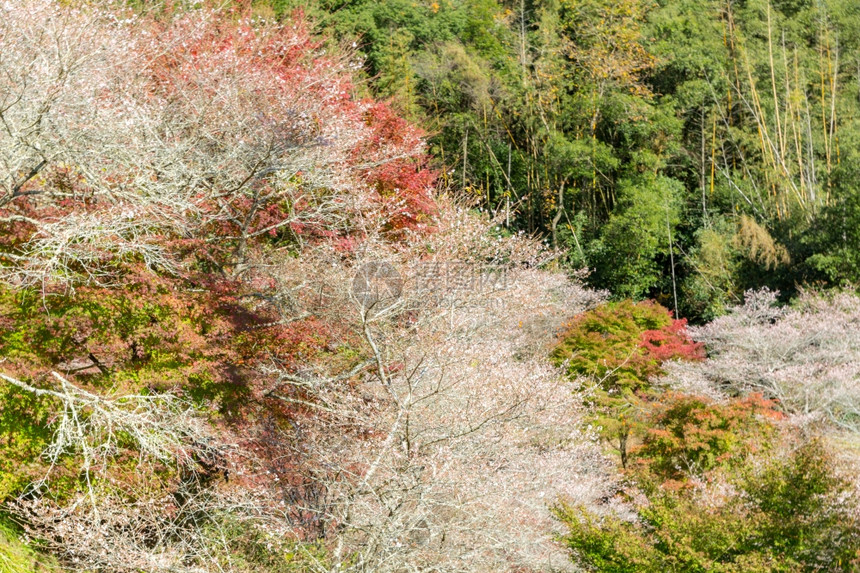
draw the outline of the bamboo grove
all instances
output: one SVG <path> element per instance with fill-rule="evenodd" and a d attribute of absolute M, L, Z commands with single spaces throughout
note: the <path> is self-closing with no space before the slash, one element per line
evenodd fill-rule
<path fill-rule="evenodd" d="M 406 114 L 428 127 L 442 183 L 473 195 L 477 207 L 502 215 L 508 230 L 535 233 L 563 251 L 569 268 L 590 267 L 592 284 L 621 296 L 656 297 L 695 321 L 717 316 L 747 288 L 775 284 L 788 294 L 799 284 L 840 284 L 857 280 L 858 260 L 850 253 L 858 211 L 853 166 L 859 145 L 856 113 L 860 68 L 857 51 L 860 14 L 853 3 L 842 0 L 629 0 L 621 3 L 604 0 L 446 0 L 441 2 L 269 0 L 255 4 L 257 13 L 268 17 L 302 9 L 363 59 L 368 91 L 393 101 Z"/>

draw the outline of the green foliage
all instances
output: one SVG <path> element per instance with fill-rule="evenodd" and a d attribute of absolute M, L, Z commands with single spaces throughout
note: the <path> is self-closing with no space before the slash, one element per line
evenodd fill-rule
<path fill-rule="evenodd" d="M 599 518 L 582 508 L 560 504 L 553 512 L 569 529 L 561 539 L 570 548 L 575 559 L 590 571 L 613 572 L 715 571 L 729 573 L 809 571 L 855 571 L 859 561 L 860 526 L 843 499 L 849 485 L 832 474 L 833 460 L 823 451 L 822 444 L 814 441 L 802 445 L 786 459 L 773 460 L 763 471 L 749 467 L 745 476 L 733 478 L 732 485 L 747 493 L 723 499 L 684 490 L 652 489 L 648 495 L 648 503 L 638 507 L 638 520 L 629 522 L 613 516 Z"/>
<path fill-rule="evenodd" d="M 222 398 L 221 406 L 230 407 L 226 401 L 239 399 L 219 384 L 227 378 L 226 363 L 239 361 L 237 336 L 227 336 L 233 328 L 229 310 L 207 295 L 183 295 L 156 281 L 129 285 L 126 289 L 113 291 L 82 288 L 73 296 L 49 296 L 44 298 L 29 289 L 14 294 L 4 290 L 0 295 L 0 309 L 6 329 L 0 336 L 0 356 L 14 364 L 15 372 L 27 378 L 40 378 L 52 370 L 72 375 L 79 381 L 98 386 L 137 392 L 144 389 L 182 387 L 201 400 Z M 241 385 L 234 384 L 233 392 L 241 391 Z M 216 311 L 208 310 L 210 304 L 215 306 Z"/>
<path fill-rule="evenodd" d="M 569 376 L 573 378 L 583 377 L 595 382 L 588 399 L 594 411 L 593 423 L 599 427 L 601 436 L 618 451 L 623 467 L 627 466 L 629 449 L 646 427 L 643 423 L 648 404 L 654 393 L 650 383 L 651 378 L 662 373 L 661 364 L 666 360 L 683 359 L 696 360 L 701 358 L 701 346 L 689 339 L 685 332 L 685 321 L 672 319 L 670 312 L 659 304 L 647 301 L 637 303 L 628 300 L 604 304 L 575 318 L 567 327 L 552 354 L 552 360 L 566 368 Z"/>
<path fill-rule="evenodd" d="M 646 573 L 664 571 L 653 568 L 660 559 L 659 553 L 637 530 L 635 526 L 612 515 L 601 517 L 595 516 L 582 507 L 560 504 L 553 508 L 555 517 L 568 527 L 568 531 L 560 540 L 573 550 L 577 562 L 584 564 L 590 570 L 605 573 Z"/>
<path fill-rule="evenodd" d="M 719 467 L 732 467 L 744 461 L 747 455 L 767 450 L 776 432 L 770 421 L 781 416 L 773 407 L 772 403 L 757 395 L 731 400 L 725 404 L 714 403 L 706 398 L 680 394 L 666 393 L 652 405 L 642 424 L 647 427 L 641 445 L 633 453 L 638 468 L 647 479 L 682 482 L 691 476 L 700 476 Z"/>
<path fill-rule="evenodd" d="M 299 6 L 319 20 L 320 27 L 340 41 L 355 42 L 365 59 L 369 91 L 392 100 L 427 125 L 443 183 L 473 195 L 484 208 L 503 213 L 510 229 L 541 233 L 568 254 L 562 259 L 572 268 L 589 267 L 593 284 L 611 290 L 616 297 L 669 299 L 677 291 L 679 308 L 690 320 L 705 321 L 719 315 L 746 290 L 766 285 L 790 292 L 805 282 L 840 284 L 859 281 L 856 167 L 860 146 L 860 131 L 855 102 L 860 91 L 853 54 L 860 37 L 860 15 L 847 0 L 724 2 L 720 0 L 552 0 L 538 3 L 491 0 L 448 0 L 435 2 L 308 0 L 257 0 L 281 15 Z"/>
<path fill-rule="evenodd" d="M 0 512 L 0 573 L 47 573 L 60 570 L 53 561 L 26 544 L 19 540 L 20 530 Z"/>
<path fill-rule="evenodd" d="M 666 308 L 654 302 L 647 301 L 636 303 L 627 300 L 618 302 L 607 303 L 576 317 L 567 327 L 551 356 L 557 364 L 564 364 L 571 377 L 588 377 L 598 381 L 602 389 L 608 392 L 626 394 L 647 388 L 649 378 L 661 373 L 660 364 L 663 360 L 679 358 L 697 359 L 700 355 L 700 346 L 689 340 L 684 331 L 684 321 L 674 320 Z"/>
<path fill-rule="evenodd" d="M 684 263 L 690 267 L 682 285 L 683 300 L 686 312 L 705 320 L 710 320 L 725 313 L 728 307 L 741 302 L 742 293 L 739 279 L 740 273 L 741 259 L 734 242 L 736 227 L 733 222 L 723 217 L 719 217 L 712 221 L 710 225 L 696 230 L 694 236 L 694 245 Z"/>
<path fill-rule="evenodd" d="M 817 439 L 801 445 L 787 461 L 776 460 L 765 465 L 763 470 L 749 472 L 744 482 L 744 488 L 755 506 L 765 517 L 756 532 L 765 544 L 778 551 L 792 555 L 800 562 L 813 563 L 828 557 L 845 570 L 852 558 L 858 558 L 857 549 L 860 545 L 860 524 L 855 516 L 840 510 L 855 503 L 850 483 L 834 475 L 834 460 L 826 454 L 826 445 Z"/>
<path fill-rule="evenodd" d="M 619 198 L 613 213 L 600 230 L 600 236 L 589 246 L 590 258 L 596 266 L 594 281 L 597 286 L 611 289 L 616 296 L 623 298 L 640 298 L 659 282 L 661 269 L 657 260 L 658 256 L 668 256 L 671 229 L 677 224 L 678 212 L 676 198 L 680 196 L 680 183 L 665 177 L 647 178 L 621 181 L 618 186 Z"/>
<path fill-rule="evenodd" d="M 837 188 L 843 191 L 833 204 L 824 208 L 820 217 L 804 237 L 807 256 L 804 263 L 808 270 L 810 279 L 837 286 L 860 283 L 860 193 L 856 187 L 858 173 L 856 163 L 853 161 L 842 165 L 834 176 Z"/>
<path fill-rule="evenodd" d="M 298 542 L 285 540 L 255 527 L 250 528 L 234 520 L 218 524 L 218 528 L 210 533 L 219 541 L 216 545 L 222 546 L 228 554 L 221 556 L 225 562 L 229 562 L 238 571 L 265 571 L 269 573 L 298 573 L 331 567 L 325 546 L 320 542 Z"/>
<path fill-rule="evenodd" d="M 79 386 L 91 388 L 102 394 L 172 392 L 189 399 L 210 417 L 237 423 L 248 413 L 250 376 L 258 361 L 277 360 L 286 365 L 322 353 L 330 353 L 332 362 L 356 363 L 362 358 L 339 346 L 328 351 L 328 331 L 315 321 L 296 321 L 281 327 L 272 314 L 258 315 L 247 309 L 233 292 L 182 291 L 174 284 L 155 277 L 115 290 L 80 287 L 73 296 L 43 295 L 33 291 L 0 289 L 0 356 L 3 373 L 45 388 L 54 383 L 51 372 L 57 371 Z M 22 493 L 29 484 L 44 477 L 49 468 L 40 455 L 52 440 L 57 402 L 51 397 L 38 397 L 5 383 L 0 384 L 0 501 Z M 63 460 L 54 470 L 52 490 L 58 499 L 75 493 L 81 478 L 73 459 Z M 139 479 L 135 456 L 117 455 L 110 470 L 113 479 L 129 482 Z"/>
<path fill-rule="evenodd" d="M 52 410 L 48 399 L 38 397 L 4 384 L 0 389 L 0 499 L 6 499 L 19 493 L 32 481 L 43 477 L 44 468 L 40 462 L 39 457 L 49 443 L 53 433 L 48 426 L 49 416 Z"/>

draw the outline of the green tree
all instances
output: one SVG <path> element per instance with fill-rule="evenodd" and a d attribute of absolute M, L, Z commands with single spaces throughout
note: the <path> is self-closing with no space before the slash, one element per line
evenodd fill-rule
<path fill-rule="evenodd" d="M 821 442 L 811 441 L 801 446 L 786 459 L 776 459 L 758 471 L 752 466 L 731 478 L 732 485 L 746 492 L 714 504 L 713 497 L 686 491 L 651 487 L 645 490 L 649 502 L 638 507 L 638 520 L 630 521 L 611 515 L 598 517 L 581 507 L 559 504 L 554 510 L 556 516 L 568 529 L 561 539 L 571 550 L 572 559 L 590 571 L 611 572 L 662 572 L 666 571 L 744 573 L 812 571 L 855 571 L 860 561 L 860 525 L 843 498 L 850 490 L 848 483 L 832 474 L 833 460 L 823 451 Z"/>

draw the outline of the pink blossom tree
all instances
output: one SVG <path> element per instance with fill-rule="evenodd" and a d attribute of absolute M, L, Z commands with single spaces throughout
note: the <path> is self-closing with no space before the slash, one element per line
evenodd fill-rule
<path fill-rule="evenodd" d="M 805 291 L 792 306 L 777 306 L 775 291 L 747 292 L 745 304 L 707 325 L 690 329 L 692 336 L 705 344 L 710 359 L 697 363 L 679 363 L 672 366 L 668 378 L 668 382 L 678 387 L 713 393 L 743 394 L 757 392 L 777 401 L 787 412 L 798 416 L 822 420 L 853 431 L 860 429 L 860 340 L 855 333 L 856 325 L 860 319 L 860 299 L 852 292 L 823 295 Z"/>
<path fill-rule="evenodd" d="M 253 569 L 234 555 L 235 541 L 256 532 L 270 551 L 322 546 L 322 556 L 305 550 L 304 571 L 458 571 L 555 570 L 568 562 L 553 540 L 550 506 L 559 496 L 586 504 L 606 493 L 614 478 L 588 430 L 575 388 L 545 358 L 554 333 L 566 319 L 602 298 L 563 276 L 539 269 L 554 256 L 528 236 L 499 237 L 497 223 L 434 191 L 421 134 L 382 104 L 352 98 L 349 57 L 325 55 L 300 22 L 278 25 L 202 9 L 157 20 L 106 4 L 68 6 L 49 0 L 28 0 L 0 5 L 0 228 L 0 279 L 8 289 L 65 287 L 66 297 L 79 284 L 109 289 L 141 275 L 171 277 L 176 291 L 226 293 L 243 318 L 233 332 L 257 352 L 241 364 L 249 389 L 243 420 L 230 422 L 196 410 L 172 392 L 125 392 L 89 387 L 83 374 L 31 380 L 6 375 L 4 383 L 50 400 L 56 432 L 46 453 L 78 470 L 72 497 L 58 496 L 64 476 L 51 472 L 11 507 L 67 564 L 80 570 L 215 571 Z"/>

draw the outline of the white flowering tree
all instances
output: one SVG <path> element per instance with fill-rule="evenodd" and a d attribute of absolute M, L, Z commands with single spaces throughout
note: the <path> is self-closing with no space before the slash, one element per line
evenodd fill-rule
<path fill-rule="evenodd" d="M 550 505 L 559 497 L 587 504 L 611 487 L 608 466 L 582 424 L 581 399 L 545 357 L 556 330 L 567 318 L 601 299 L 561 275 L 539 270 L 552 257 L 528 236 L 501 237 L 495 224 L 434 190 L 420 134 L 384 105 L 353 99 L 348 58 L 326 55 L 300 25 L 256 22 L 215 11 L 198 11 L 154 19 L 109 4 L 28 0 L 0 4 L 0 280 L 5 288 L 71 297 L 80 284 L 112 296 L 128 275 L 164 279 L 147 293 L 172 293 L 176 310 L 202 291 L 215 299 L 223 291 L 243 315 L 232 333 L 258 342 L 250 359 L 229 353 L 224 369 L 241 370 L 249 390 L 241 423 L 220 418 L 170 392 L 144 387 L 130 393 L 91 380 L 113 383 L 109 366 L 90 355 L 61 362 L 50 378 L 39 368 L 11 364 L 3 383 L 46 400 L 53 437 L 44 455 L 51 470 L 8 507 L 70 567 L 89 571 L 259 571 L 235 543 L 257 547 L 272 560 L 294 550 L 302 552 L 301 571 L 450 571 L 551 570 L 566 567 L 567 557 L 554 545 Z M 198 331 L 179 341 L 202 346 L 207 335 Z M 301 337 L 289 337 L 291 324 L 306 328 Z"/>
<path fill-rule="evenodd" d="M 759 392 L 772 399 L 776 399 L 785 411 L 805 418 L 821 420 L 852 431 L 860 430 L 860 336 L 856 333 L 860 317 L 860 299 L 852 292 L 824 295 L 806 292 L 792 306 L 779 306 L 776 302 L 777 292 L 765 291 L 747 292 L 746 303 L 707 325 L 690 329 L 692 336 L 706 345 L 709 360 L 696 363 L 679 363 L 670 365 L 668 380 L 670 384 L 698 392 L 740 394 Z"/>

